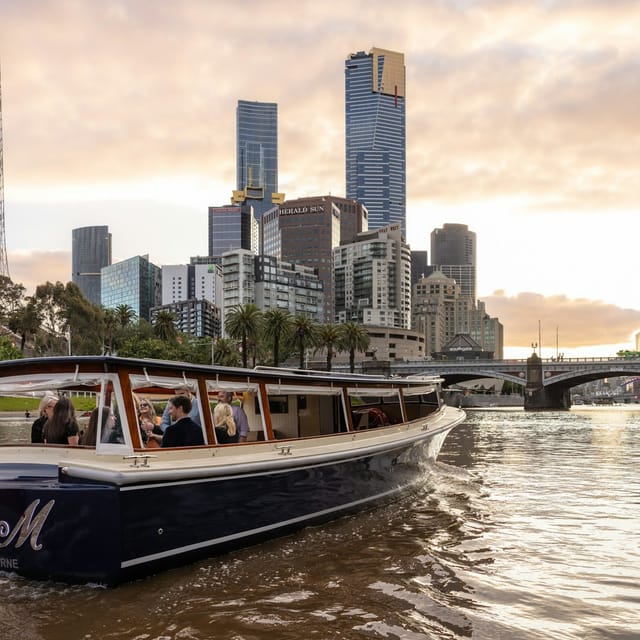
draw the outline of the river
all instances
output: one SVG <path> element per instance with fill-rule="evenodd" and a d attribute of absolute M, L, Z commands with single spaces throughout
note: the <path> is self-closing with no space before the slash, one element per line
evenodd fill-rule
<path fill-rule="evenodd" d="M 163 640 L 224 638 L 229 640 L 296 639 L 479 639 L 638 640 L 640 632 L 640 411 L 614 407 L 538 413 L 497 409 L 468 412 L 468 420 L 449 435 L 439 459 L 426 474 L 422 485 L 400 502 L 235 553 L 202 562 L 108 590 L 97 586 L 69 586 L 36 582 L 0 573 L 0 639 L 5 640 Z"/>

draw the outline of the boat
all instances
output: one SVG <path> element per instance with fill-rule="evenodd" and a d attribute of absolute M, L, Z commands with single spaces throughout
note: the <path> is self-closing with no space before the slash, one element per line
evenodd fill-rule
<path fill-rule="evenodd" d="M 0 445 L 0 570 L 35 579 L 112 586 L 171 567 L 250 545 L 399 497 L 425 477 L 425 462 L 435 459 L 448 433 L 466 417 L 462 410 L 446 405 L 441 396 L 441 381 L 438 377 L 402 378 L 274 368 L 241 369 L 105 356 L 74 356 L 0 361 L 0 396 L 40 397 L 47 393 L 83 397 L 101 412 L 109 410 L 116 417 L 115 426 L 108 421 L 92 446 L 13 442 Z M 153 448 L 145 447 L 136 411 L 142 398 L 153 404 L 159 414 L 177 389 L 188 388 L 200 417 L 204 446 Z M 212 416 L 220 391 L 232 392 L 246 415 L 250 430 L 247 442 L 220 444 Z"/>

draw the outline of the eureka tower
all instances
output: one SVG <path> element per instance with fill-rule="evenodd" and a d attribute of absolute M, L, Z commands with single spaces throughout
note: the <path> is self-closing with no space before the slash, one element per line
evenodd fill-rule
<path fill-rule="evenodd" d="M 403 234 L 406 238 L 406 129 L 405 106 L 405 75 L 404 54 L 374 47 L 369 53 L 361 52 L 351 54 L 345 62 L 346 183 L 346 196 L 365 205 L 369 214 L 369 230 L 395 223 L 400 223 Z"/>

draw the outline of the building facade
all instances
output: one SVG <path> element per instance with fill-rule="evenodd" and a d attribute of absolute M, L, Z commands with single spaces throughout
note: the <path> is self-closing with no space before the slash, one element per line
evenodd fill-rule
<path fill-rule="evenodd" d="M 278 194 L 278 143 L 277 104 L 238 100 L 236 115 L 236 189 L 233 193 L 232 199 L 235 204 L 244 204 L 253 206 L 255 218 L 260 220 L 264 212 L 273 207 L 273 205 L 282 201 L 282 194 Z"/>
<path fill-rule="evenodd" d="M 222 264 L 224 299 L 222 310 L 223 320 L 227 313 L 236 305 L 254 304 L 262 311 L 277 308 L 287 310 L 293 315 L 306 315 L 320 322 L 323 312 L 323 286 L 314 269 L 301 265 L 294 264 L 279 260 L 272 256 L 257 256 L 245 250 L 236 250 L 223 255 Z"/>
<path fill-rule="evenodd" d="M 374 47 L 368 54 L 363 51 L 350 55 L 345 62 L 346 183 L 346 196 L 364 204 L 369 212 L 369 230 L 399 223 L 406 238 L 406 99 L 404 54 Z"/>
<path fill-rule="evenodd" d="M 152 325 L 156 316 L 160 311 L 168 311 L 174 315 L 176 328 L 180 332 L 202 338 L 208 337 L 217 338 L 221 336 L 221 309 L 208 300 L 191 298 L 186 300 L 178 301 L 152 308 L 150 313 Z"/>
<path fill-rule="evenodd" d="M 107 225 L 77 228 L 72 230 L 72 281 L 77 284 L 86 299 L 90 302 L 97 305 L 101 305 L 101 269 L 112 264 L 112 238 Z"/>
<path fill-rule="evenodd" d="M 162 273 L 162 305 L 166 305 L 187 300 L 206 300 L 219 307 L 222 299 L 222 269 L 220 264 L 190 264 L 188 265 L 163 265 L 161 269 Z"/>
<path fill-rule="evenodd" d="M 357 234 L 367 230 L 367 212 L 364 206 L 350 199 L 327 195 L 289 200 L 264 216 L 261 225 L 261 254 L 273 256 L 279 259 L 314 268 L 324 287 L 324 309 L 322 321 L 330 321 L 333 317 L 333 250 L 346 238 L 353 241 Z"/>
<path fill-rule="evenodd" d="M 400 225 L 396 224 L 359 234 L 357 242 L 341 246 L 334 250 L 334 281 L 335 321 L 339 323 L 353 321 L 368 325 L 409 329 L 411 320 L 411 264 L 410 249 L 404 241 Z"/>
<path fill-rule="evenodd" d="M 259 231 L 258 223 L 255 218 L 252 205 L 244 204 L 225 206 L 213 206 L 208 208 L 208 245 L 209 257 L 219 257 L 226 252 L 238 249 L 245 249 L 257 253 L 258 249 Z"/>
<path fill-rule="evenodd" d="M 160 306 L 162 297 L 161 284 L 161 269 L 149 261 L 147 254 L 143 256 L 136 256 L 103 268 L 101 272 L 101 302 L 104 307 L 114 309 L 121 305 L 129 305 L 139 318 L 150 321 L 150 311 L 152 307 Z"/>
<path fill-rule="evenodd" d="M 476 300 L 476 233 L 469 230 L 468 225 L 445 223 L 441 229 L 434 229 L 431 234 L 431 260 L 432 270 L 439 270 L 447 276 L 456 280 L 461 288 L 461 295 L 468 297 L 472 300 Z"/>

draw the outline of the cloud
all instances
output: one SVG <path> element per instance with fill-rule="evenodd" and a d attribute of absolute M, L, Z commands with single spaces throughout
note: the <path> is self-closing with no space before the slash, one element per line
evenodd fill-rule
<path fill-rule="evenodd" d="M 504 327 L 504 344 L 513 347 L 527 347 L 539 341 L 538 321 L 540 321 L 543 348 L 556 347 L 556 333 L 560 350 L 607 344 L 615 344 L 629 342 L 640 329 L 640 310 L 626 309 L 597 300 L 581 299 L 571 299 L 564 295 L 546 296 L 536 293 L 525 292 L 510 296 L 505 295 L 503 291 L 496 291 L 491 295 L 483 297 L 487 311 L 491 316 L 499 318 Z"/>
<path fill-rule="evenodd" d="M 43 284 L 47 281 L 53 282 L 60 281 L 67 284 L 71 279 L 71 253 L 66 251 L 35 251 L 31 252 L 9 252 L 8 257 L 11 278 L 13 282 L 21 284 L 26 288 L 26 295 L 32 295 L 38 285 Z"/>

